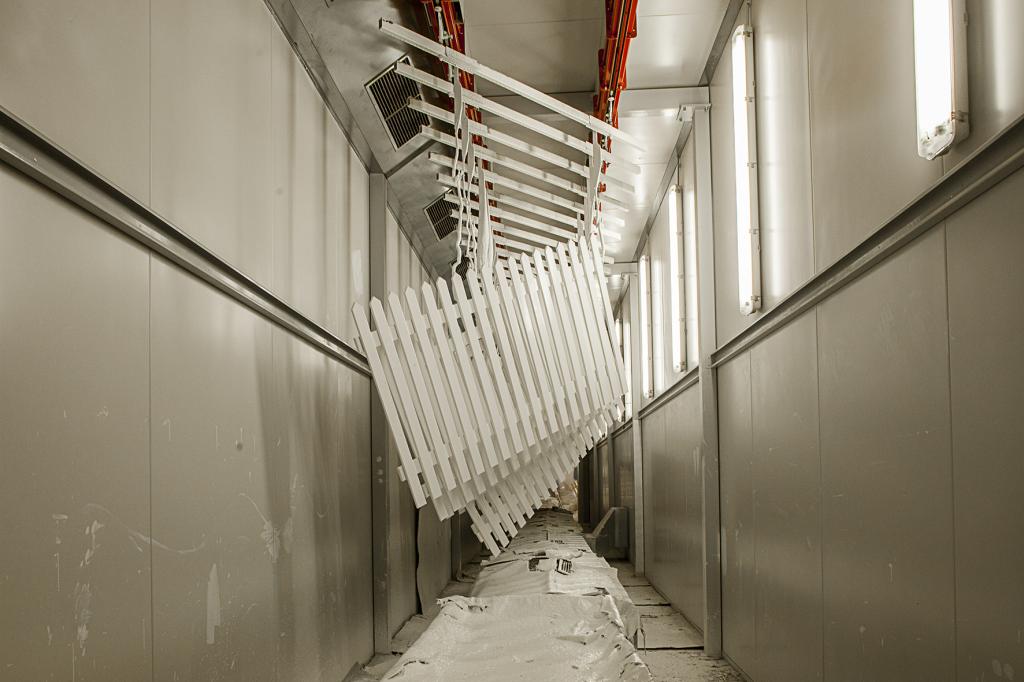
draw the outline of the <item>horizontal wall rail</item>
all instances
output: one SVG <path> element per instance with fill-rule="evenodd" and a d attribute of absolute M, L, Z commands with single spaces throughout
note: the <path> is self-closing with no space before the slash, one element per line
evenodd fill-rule
<path fill-rule="evenodd" d="M 139 243 L 211 285 L 261 316 L 298 336 L 323 352 L 366 376 L 371 374 L 364 356 L 337 336 L 303 314 L 215 254 L 187 234 L 144 206 L 36 132 L 0 106 L 0 161 L 28 176 Z"/>
<path fill-rule="evenodd" d="M 638 416 L 641 420 L 646 417 L 666 404 L 690 387 L 699 382 L 699 367 L 693 367 L 682 376 L 679 380 L 664 391 L 639 410 Z"/>
<path fill-rule="evenodd" d="M 1016 171 L 1024 167 L 1024 117 L 1021 117 L 946 174 L 930 188 L 840 259 L 811 278 L 795 291 L 761 316 L 747 328 L 719 347 L 712 355 L 713 366 L 721 365 L 787 325 L 824 300 L 831 297 L 871 269 L 887 259 L 915 239 L 942 222 L 968 203 Z"/>

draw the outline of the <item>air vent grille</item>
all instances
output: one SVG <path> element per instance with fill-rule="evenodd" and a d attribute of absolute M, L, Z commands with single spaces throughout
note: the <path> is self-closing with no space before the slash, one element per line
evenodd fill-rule
<path fill-rule="evenodd" d="M 445 195 L 441 195 L 427 206 L 424 211 L 439 241 L 443 239 L 454 232 L 457 228 L 458 222 L 457 218 L 452 217 L 451 212 L 459 207 L 458 205 L 447 199 Z"/>
<path fill-rule="evenodd" d="M 385 128 L 394 147 L 399 149 L 420 133 L 421 126 L 430 124 L 427 115 L 407 107 L 409 98 L 423 99 L 417 83 L 397 73 L 395 66 L 399 63 L 412 64 L 408 56 L 403 56 L 382 73 L 367 83 L 365 87 Z"/>

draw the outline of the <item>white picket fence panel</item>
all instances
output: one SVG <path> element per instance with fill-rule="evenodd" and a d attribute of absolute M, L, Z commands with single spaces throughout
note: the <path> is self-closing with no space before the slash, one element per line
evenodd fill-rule
<path fill-rule="evenodd" d="M 386 302 L 372 298 L 368 311 L 357 303 L 352 315 L 397 449 L 400 477 L 407 483 L 417 508 L 431 502 L 440 520 L 464 509 L 470 516 L 474 532 L 494 555 L 500 552 L 546 498 L 622 414 L 626 382 L 616 346 L 603 274 L 587 239 L 497 262 L 489 275 L 470 270 L 465 279 L 453 274 L 451 288 L 444 280 L 389 295 Z"/>

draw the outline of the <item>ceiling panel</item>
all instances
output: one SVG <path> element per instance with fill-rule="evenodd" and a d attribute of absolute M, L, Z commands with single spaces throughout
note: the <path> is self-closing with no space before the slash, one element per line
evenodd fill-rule
<path fill-rule="evenodd" d="M 627 64 L 627 83 L 629 88 L 673 87 L 694 85 L 698 83 L 729 0 L 640 0 L 638 7 L 637 38 L 631 43 Z"/>
<path fill-rule="evenodd" d="M 473 27 L 491 24 L 500 24 L 529 23 L 587 19 L 604 19 L 604 3 L 599 0 L 519 0 L 513 4 L 503 0 L 461 0 L 464 24 L 468 27 Z M 667 0 L 671 4 L 676 0 Z"/>
<path fill-rule="evenodd" d="M 530 0 L 513 4 L 500 0 L 463 0 L 462 5 L 466 34 L 467 52 L 476 59 L 502 72 L 545 92 L 566 92 L 591 91 L 595 89 L 597 66 L 597 52 L 602 45 L 604 18 L 604 4 L 598 0 L 573 0 L 558 2 L 547 0 Z M 476 89 L 484 95 L 504 92 L 486 82 L 478 81 Z"/>

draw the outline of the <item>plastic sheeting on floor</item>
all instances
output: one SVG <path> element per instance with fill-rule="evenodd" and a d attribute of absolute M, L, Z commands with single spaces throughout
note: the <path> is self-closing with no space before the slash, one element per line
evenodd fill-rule
<path fill-rule="evenodd" d="M 471 593 L 475 597 L 486 597 L 504 595 L 566 594 L 584 596 L 596 596 L 609 595 L 614 599 L 625 626 L 627 635 L 631 640 L 635 638 L 640 623 L 638 610 L 617 578 L 617 570 L 611 567 L 600 557 L 584 554 L 578 550 L 572 551 L 541 550 L 535 554 L 501 562 L 495 562 L 483 567 Z"/>
<path fill-rule="evenodd" d="M 423 680 L 466 681 L 558 680 L 643 682 L 653 679 L 629 640 L 614 600 L 608 596 L 539 595 L 481 598 L 454 597 L 442 600 L 440 613 L 424 634 L 402 657 L 384 679 L 411 682 Z"/>
<path fill-rule="evenodd" d="M 592 551 L 582 537 L 580 527 L 568 511 L 539 509 L 520 532 L 498 556 L 483 561 L 470 597 L 454 597 L 440 601 L 441 613 L 384 679 L 422 680 L 650 680 L 650 674 L 634 648 L 641 615 L 617 577 L 617 570 Z"/>

